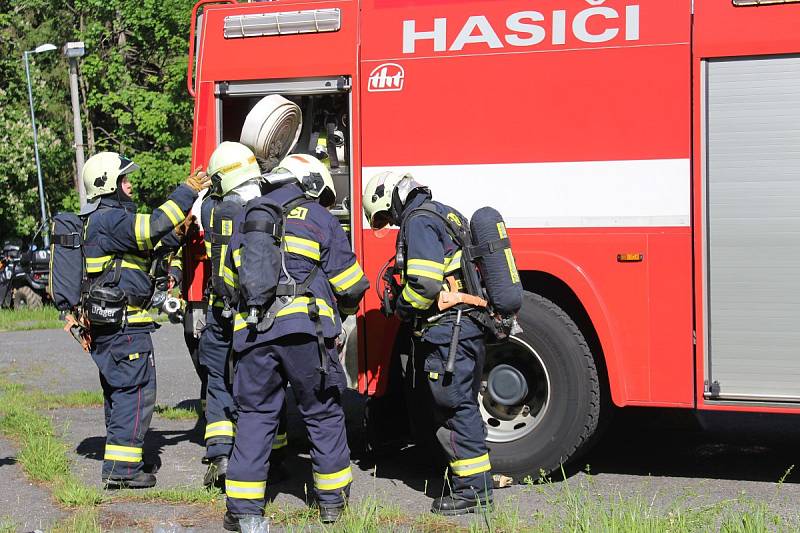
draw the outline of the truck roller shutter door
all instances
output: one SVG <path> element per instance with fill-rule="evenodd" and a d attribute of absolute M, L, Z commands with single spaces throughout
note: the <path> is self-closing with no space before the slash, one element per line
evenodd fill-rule
<path fill-rule="evenodd" d="M 724 400 L 800 402 L 800 56 L 763 56 L 709 61 L 705 62 L 705 220 L 697 222 L 705 225 L 705 283 L 707 398 Z"/>

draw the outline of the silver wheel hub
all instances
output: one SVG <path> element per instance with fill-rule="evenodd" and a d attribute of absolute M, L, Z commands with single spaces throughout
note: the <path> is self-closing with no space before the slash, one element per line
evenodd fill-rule
<path fill-rule="evenodd" d="M 534 430 L 545 416 L 550 402 L 551 391 L 549 374 L 539 355 L 534 348 L 520 338 L 511 337 L 507 342 L 487 346 L 487 354 L 478 401 L 480 410 L 487 428 L 487 441 L 500 443 L 515 441 L 527 435 Z"/>

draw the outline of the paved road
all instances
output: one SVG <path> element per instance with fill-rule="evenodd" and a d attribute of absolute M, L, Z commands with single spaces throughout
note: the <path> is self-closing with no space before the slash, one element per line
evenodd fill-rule
<path fill-rule="evenodd" d="M 782 486 L 775 484 L 800 455 L 800 419 L 788 416 L 710 414 L 701 420 L 688 412 L 663 410 L 625 410 L 619 414 L 598 446 L 583 460 L 591 472 L 570 473 L 570 485 L 587 484 L 592 492 L 604 496 L 641 494 L 659 506 L 667 506 L 677 498 L 684 498 L 689 506 L 712 503 L 745 495 L 767 502 L 773 510 L 785 516 L 795 516 L 796 503 L 800 498 L 800 473 L 792 472 Z M 346 398 L 349 436 L 354 460 L 354 500 L 373 494 L 399 505 L 410 514 L 426 514 L 431 499 L 442 491 L 440 475 L 414 447 L 375 458 L 364 454 L 359 428 L 364 400 L 353 393 Z M 8 379 L 52 392 L 100 388 L 95 366 L 67 334 L 60 331 L 0 332 L 0 371 Z M 156 416 L 145 447 L 148 462 L 159 464 L 159 487 L 199 486 L 204 469 L 200 462 L 203 452 L 201 431 L 194 421 L 169 421 Z M 188 405 L 197 399 L 199 384 L 185 350 L 180 327 L 167 324 L 154 334 L 158 369 L 159 405 Z M 98 485 L 104 437 L 102 409 L 63 409 L 52 413 L 69 446 L 74 472 L 87 483 Z M 8 442 L 0 442 L 0 506 L 26 527 L 50 522 L 64 514 L 44 499 L 42 489 L 26 484 L 14 462 L 14 451 Z M 144 527 L 155 521 L 172 521 L 194 526 L 197 531 L 218 531 L 217 514 L 204 507 L 114 503 L 103 506 L 105 523 L 123 528 Z M 290 405 L 290 480 L 270 487 L 277 503 L 284 505 L 303 505 L 306 487 L 311 485 L 309 460 L 303 426 L 295 410 Z M 542 490 L 519 486 L 497 492 L 499 501 L 515 498 L 524 514 L 548 509 L 560 484 Z"/>

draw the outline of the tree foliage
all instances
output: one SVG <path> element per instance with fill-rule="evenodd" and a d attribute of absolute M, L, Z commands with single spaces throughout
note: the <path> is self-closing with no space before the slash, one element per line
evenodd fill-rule
<path fill-rule="evenodd" d="M 61 48 L 66 41 L 84 41 L 87 53 L 79 62 L 82 113 L 86 157 L 103 150 L 118 151 L 135 160 L 143 170 L 132 175 L 136 201 L 144 206 L 157 204 L 188 174 L 190 161 L 192 102 L 185 89 L 188 31 L 193 0 L 0 0 L 0 148 L 0 240 L 17 237 L 26 240 L 32 235 L 40 218 L 33 140 L 22 54 L 48 41 Z M 60 51 L 30 55 L 39 145 L 48 212 L 77 206 L 74 145 L 67 62 Z"/>

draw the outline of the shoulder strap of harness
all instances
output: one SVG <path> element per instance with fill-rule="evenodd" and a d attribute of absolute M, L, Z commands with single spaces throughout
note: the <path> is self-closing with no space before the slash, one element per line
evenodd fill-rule
<path fill-rule="evenodd" d="M 428 201 L 411 211 L 404 219 L 401 225 L 400 232 L 399 246 L 405 247 L 407 222 L 412 218 L 424 215 L 431 215 L 442 221 L 451 237 L 462 250 L 461 267 L 466 293 L 484 298 L 483 291 L 477 271 L 472 265 L 472 240 L 468 228 L 463 225 L 458 225 L 448 218 L 437 211 L 433 202 Z M 397 257 L 405 258 L 405 250 L 398 250 Z"/>

